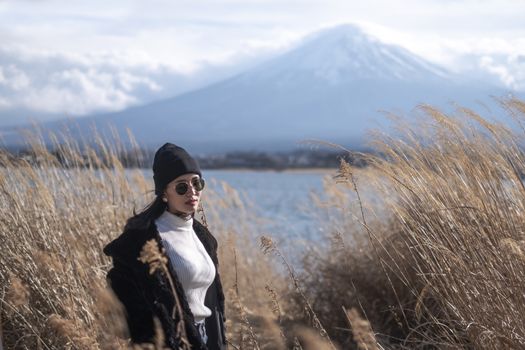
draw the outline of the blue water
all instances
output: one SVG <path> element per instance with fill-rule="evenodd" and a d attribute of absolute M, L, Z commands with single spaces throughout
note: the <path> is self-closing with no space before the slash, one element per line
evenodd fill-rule
<path fill-rule="evenodd" d="M 219 181 L 224 181 L 240 193 L 242 198 L 248 203 L 253 203 L 253 209 L 258 216 L 263 219 L 264 224 L 260 227 L 260 231 L 284 241 L 297 240 L 315 240 L 319 232 L 318 223 L 312 214 L 314 209 L 309 195 L 313 192 L 322 195 L 323 189 L 323 177 L 332 175 L 336 172 L 302 171 L 279 172 L 271 171 L 257 171 L 209 170 L 204 172 L 203 176 L 208 179 L 207 183 L 213 189 L 220 192 Z"/>
<path fill-rule="evenodd" d="M 206 181 L 206 189 L 211 190 L 220 198 L 228 199 L 231 193 L 225 193 L 221 184 L 226 183 L 236 191 L 242 201 L 242 207 L 247 208 L 248 214 L 242 218 L 244 225 L 249 219 L 248 238 L 253 244 L 258 244 L 261 235 L 270 236 L 278 245 L 283 253 L 294 262 L 304 248 L 320 244 L 322 238 L 327 235 L 322 231 L 327 228 L 319 219 L 319 209 L 312 201 L 310 196 L 314 193 L 324 200 L 323 178 L 335 175 L 336 171 L 323 171 L 311 170 L 278 172 L 274 171 L 236 170 L 203 170 L 203 176 Z M 219 219 L 236 228 L 236 221 L 241 213 L 234 208 L 218 210 L 225 215 Z M 216 204 L 213 200 L 206 204 L 206 195 L 210 196 L 210 192 L 204 194 L 203 203 L 206 212 L 215 209 L 206 206 Z M 152 171 L 144 169 L 144 175 L 147 179 L 152 177 Z"/>

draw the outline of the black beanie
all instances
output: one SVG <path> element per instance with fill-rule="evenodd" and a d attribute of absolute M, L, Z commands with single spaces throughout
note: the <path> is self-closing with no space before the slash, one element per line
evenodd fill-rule
<path fill-rule="evenodd" d="M 170 143 L 167 143 L 160 147 L 155 154 L 153 164 L 153 175 L 155 186 L 155 194 L 158 195 L 162 194 L 167 184 L 183 174 L 193 173 L 202 176 L 200 168 L 196 160 L 189 155 L 183 148 Z"/>

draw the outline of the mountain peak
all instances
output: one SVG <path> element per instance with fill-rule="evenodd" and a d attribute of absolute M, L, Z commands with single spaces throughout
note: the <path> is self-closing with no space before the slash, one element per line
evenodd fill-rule
<path fill-rule="evenodd" d="M 94 121 L 100 134 L 113 135 L 113 129 L 109 130 L 106 123 L 114 124 L 124 137 L 130 129 L 142 144 L 149 145 L 170 141 L 189 146 L 196 151 L 211 152 L 240 149 L 283 149 L 294 146 L 297 141 L 307 139 L 323 139 L 349 147 L 359 147 L 365 139 L 365 129 L 388 126 L 388 122 L 378 110 L 405 111 L 422 102 L 437 106 L 449 106 L 449 101 L 453 100 L 468 107 L 474 107 L 472 102 L 490 95 L 499 95 L 499 91 L 485 84 L 457 83 L 442 71 L 400 47 L 383 43 L 354 25 L 343 25 L 326 29 L 309 36 L 288 52 L 242 74 L 215 83 L 206 87 L 161 101 L 115 113 L 77 120 L 72 130 L 79 130 L 83 138 Z M 19 142 L 21 136 L 13 134 L 3 138 L 6 144 Z M 196 128 L 181 128 L 180 125 L 196 125 L 205 126 Z"/>
<path fill-rule="evenodd" d="M 320 80 L 333 84 L 343 83 L 349 81 L 377 79 L 384 80 L 404 80 L 408 81 L 440 79 L 449 75 L 446 71 L 422 59 L 402 47 L 383 43 L 379 40 L 363 31 L 359 26 L 352 24 L 344 24 L 321 30 L 304 38 L 301 43 L 286 54 L 264 64 L 253 71 L 255 75 L 261 77 L 265 74 L 269 74 L 273 78 L 278 75 L 288 80 L 297 75 L 312 74 Z"/>
<path fill-rule="evenodd" d="M 348 23 L 330 27 L 324 28 L 317 31 L 305 37 L 304 42 L 310 42 L 314 40 L 345 40 L 357 42 L 377 42 L 377 39 L 372 36 L 368 35 L 362 28 L 357 25 Z"/>

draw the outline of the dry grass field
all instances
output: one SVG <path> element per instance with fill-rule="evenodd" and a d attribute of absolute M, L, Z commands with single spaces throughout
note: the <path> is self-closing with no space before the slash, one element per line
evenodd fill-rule
<path fill-rule="evenodd" d="M 268 232 L 259 232 L 258 217 L 227 183 L 219 194 L 207 189 L 203 202 L 205 220 L 220 242 L 221 273 L 227 296 L 227 324 L 231 349 L 525 349 L 525 186 L 522 179 L 525 173 L 524 131 L 512 132 L 462 108 L 451 116 L 429 107 L 421 107 L 417 125 L 398 122 L 400 132 L 394 137 L 374 136 L 375 156 L 368 156 L 369 167 L 358 170 L 343 162 L 336 178 L 326 178 L 324 196 L 310 196 L 317 208 L 311 213 L 327 233 L 322 245 L 313 244 L 306 250 L 299 266 L 292 266 Z M 37 161 L 11 158 L 6 152 L 0 153 L 0 332 L 4 349 L 127 349 L 126 330 L 119 305 L 106 287 L 105 274 L 111 263 L 101 252 L 104 245 L 119 234 L 127 217 L 152 199 L 152 181 L 143 177 L 141 170 L 125 170 L 117 157 L 120 147 L 100 141 L 96 152 L 72 141 L 61 143 L 59 157 L 33 138 L 32 147 Z M 525 117 L 525 102 L 510 100 L 501 103 L 519 126 Z M 234 216 L 236 225 L 221 219 Z"/>

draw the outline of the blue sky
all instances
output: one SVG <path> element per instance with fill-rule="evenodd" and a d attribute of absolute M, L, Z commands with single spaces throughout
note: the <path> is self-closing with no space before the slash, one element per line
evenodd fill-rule
<path fill-rule="evenodd" d="M 218 0 L 152 0 L 148 1 L 120 0 L 106 1 L 0 0 L 0 111 L 19 108 L 53 113 L 83 114 L 120 109 L 175 94 L 243 69 L 273 54 L 283 51 L 302 37 L 319 29 L 343 23 L 355 23 L 383 41 L 400 45 L 430 61 L 440 64 L 453 71 L 482 71 L 495 77 L 511 88 L 525 89 L 525 1 L 496 0 L 415 0 L 401 1 L 383 0 L 355 1 L 315 0 L 293 1 L 253 0 L 228 1 Z"/>

